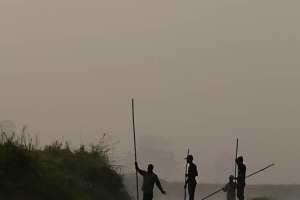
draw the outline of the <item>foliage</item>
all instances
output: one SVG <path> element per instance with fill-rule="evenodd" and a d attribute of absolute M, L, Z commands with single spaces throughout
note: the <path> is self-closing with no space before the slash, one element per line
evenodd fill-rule
<path fill-rule="evenodd" d="M 39 199 L 50 200 L 54 199 L 67 200 L 71 199 L 76 200 L 94 200 L 98 199 L 107 200 L 126 200 L 130 198 L 123 184 L 123 178 L 116 170 L 109 161 L 108 154 L 109 149 L 105 142 L 105 136 L 96 144 L 91 144 L 87 147 L 81 145 L 78 149 L 72 150 L 67 142 L 64 146 L 61 142 L 55 142 L 51 145 L 46 146 L 42 149 L 38 148 L 38 138 L 34 143 L 30 136 L 25 136 L 25 130 L 23 130 L 23 134 L 19 137 L 14 134 L 8 137 L 4 132 L 1 133 L 0 144 L 0 193 L 1 199 L 14 200 L 20 199 L 25 200 L 41 200 Z"/>
<path fill-rule="evenodd" d="M 254 197 L 256 198 L 251 198 L 251 200 L 277 200 L 275 198 L 269 197 Z"/>

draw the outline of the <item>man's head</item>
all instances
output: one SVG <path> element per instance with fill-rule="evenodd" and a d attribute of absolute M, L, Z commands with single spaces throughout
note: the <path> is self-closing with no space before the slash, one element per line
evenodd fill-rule
<path fill-rule="evenodd" d="M 234 176 L 232 175 L 229 176 L 229 180 L 231 183 L 234 179 Z"/>
<path fill-rule="evenodd" d="M 148 172 L 151 173 L 153 172 L 154 166 L 151 164 L 149 164 L 148 167 Z"/>
<path fill-rule="evenodd" d="M 193 156 L 192 155 L 188 155 L 185 159 L 187 160 L 187 163 L 191 163 L 193 160 Z"/>
<path fill-rule="evenodd" d="M 241 156 L 240 155 L 237 159 L 237 163 L 239 164 L 243 163 L 243 157 Z"/>

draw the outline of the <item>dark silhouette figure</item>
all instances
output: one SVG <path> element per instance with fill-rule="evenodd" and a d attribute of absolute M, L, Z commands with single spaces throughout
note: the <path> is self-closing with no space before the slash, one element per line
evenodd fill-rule
<path fill-rule="evenodd" d="M 189 172 L 185 175 L 187 178 L 184 188 L 188 187 L 186 186 L 188 185 L 189 200 L 194 200 L 196 186 L 197 182 L 196 180 L 196 176 L 198 176 L 197 167 L 193 162 L 193 157 L 192 155 L 188 155 L 185 159 L 186 159 L 188 164 L 189 164 L 188 171 Z"/>
<path fill-rule="evenodd" d="M 236 183 L 232 180 L 234 180 L 234 176 L 232 175 L 229 176 L 229 181 L 223 189 L 224 192 L 227 192 L 227 200 L 235 200 L 235 199 L 236 191 L 235 193 L 236 187 Z"/>
<path fill-rule="evenodd" d="M 246 183 L 245 184 L 246 170 L 246 166 L 243 162 L 243 157 L 241 156 L 239 157 L 235 160 L 235 161 L 238 167 L 238 175 L 236 179 L 237 179 L 237 198 L 240 200 L 244 200 L 244 190 Z"/>
<path fill-rule="evenodd" d="M 157 175 L 153 172 L 154 166 L 151 164 L 148 165 L 148 170 L 146 171 L 140 169 L 137 162 L 135 162 L 135 168 L 139 174 L 143 176 L 143 183 L 142 187 L 143 195 L 143 200 L 152 200 L 153 198 L 153 191 L 154 185 L 155 183 L 160 190 L 162 194 L 166 194 L 166 193 L 163 189 Z"/>

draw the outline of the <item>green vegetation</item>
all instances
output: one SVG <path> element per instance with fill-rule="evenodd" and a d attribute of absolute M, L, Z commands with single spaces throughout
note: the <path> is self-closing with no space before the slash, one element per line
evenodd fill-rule
<path fill-rule="evenodd" d="M 251 198 L 251 200 L 277 200 L 275 198 L 269 197 L 254 197 L 256 198 Z"/>
<path fill-rule="evenodd" d="M 23 133 L 20 137 L 13 135 L 9 137 L 3 132 L 0 139 L 0 195 L 1 199 L 14 200 L 41 200 L 58 200 L 92 200 L 96 199 L 107 200 L 129 200 L 130 196 L 125 189 L 123 182 L 123 178 L 117 171 L 109 161 L 108 156 L 109 147 L 105 144 L 105 138 L 100 139 L 100 142 L 96 144 L 91 144 L 87 147 L 81 145 L 79 149 L 71 150 L 68 143 L 64 144 L 56 142 L 41 149 L 37 147 L 38 140 L 34 141 Z"/>

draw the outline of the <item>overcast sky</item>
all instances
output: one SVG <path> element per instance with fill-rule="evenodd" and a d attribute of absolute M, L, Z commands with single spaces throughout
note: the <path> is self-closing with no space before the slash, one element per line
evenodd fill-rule
<path fill-rule="evenodd" d="M 234 158 L 236 137 L 240 140 L 239 153 L 243 155 L 248 168 L 248 174 L 272 163 L 277 163 L 274 167 L 248 180 L 248 183 L 300 183 L 300 161 L 299 152 L 300 130 L 300 0 L 199 0 L 195 1 L 169 0 L 153 0 L 149 1 L 131 0 L 0 0 L 0 120 L 12 120 L 19 130 L 26 123 L 32 134 L 38 134 L 43 145 L 63 138 L 75 145 L 96 140 L 105 132 L 109 133 L 115 141 L 121 141 L 116 148 L 119 157 L 123 157 L 129 152 L 133 152 L 131 113 L 131 98 L 135 97 L 137 138 L 141 140 L 145 134 L 161 139 L 170 145 L 157 147 L 173 153 L 182 174 L 166 175 L 160 167 L 160 163 L 155 164 L 156 173 L 170 180 L 181 180 L 185 164 L 183 159 L 189 147 L 199 168 L 198 182 L 226 182 L 228 175 L 234 171 Z M 142 152 L 138 152 L 138 158 L 147 159 Z"/>

